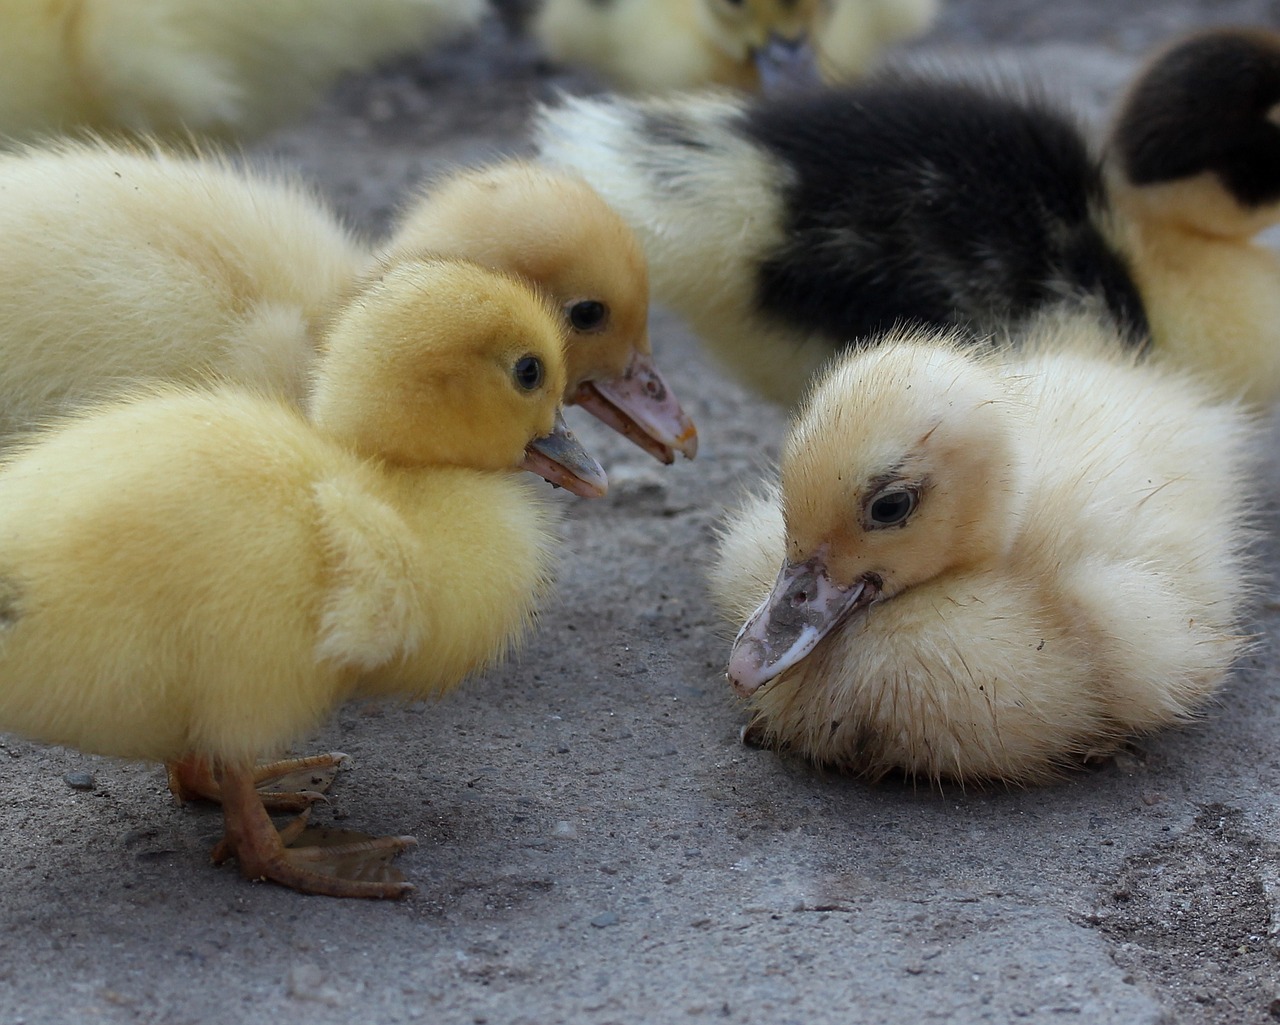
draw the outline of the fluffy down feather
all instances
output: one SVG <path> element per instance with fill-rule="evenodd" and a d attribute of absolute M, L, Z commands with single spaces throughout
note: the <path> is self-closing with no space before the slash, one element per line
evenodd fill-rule
<path fill-rule="evenodd" d="M 751 700 L 752 736 L 822 763 L 873 776 L 896 770 L 929 779 L 1039 781 L 1082 754 L 1108 751 L 1120 738 L 1189 719 L 1219 687 L 1245 643 L 1240 624 L 1253 573 L 1248 548 L 1260 437 L 1248 415 L 1187 375 L 1135 363 L 1096 322 L 1054 317 L 1029 329 L 1020 352 L 984 353 L 952 335 L 917 330 L 892 334 L 865 351 L 844 355 L 826 370 L 794 420 L 782 457 L 780 482 L 727 517 L 711 578 L 713 593 L 730 619 L 744 625 L 730 661 L 730 681 Z"/>

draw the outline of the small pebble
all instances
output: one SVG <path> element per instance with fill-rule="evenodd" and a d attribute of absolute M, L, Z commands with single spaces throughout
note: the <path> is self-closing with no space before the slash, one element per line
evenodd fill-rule
<path fill-rule="evenodd" d="M 597 928 L 604 928 L 617 925 L 619 921 L 619 916 L 614 912 L 610 911 L 599 914 L 590 920 L 590 926 Z"/>
<path fill-rule="evenodd" d="M 92 791 L 96 785 L 94 775 L 84 772 L 68 772 L 63 777 L 68 786 L 77 791 Z"/>

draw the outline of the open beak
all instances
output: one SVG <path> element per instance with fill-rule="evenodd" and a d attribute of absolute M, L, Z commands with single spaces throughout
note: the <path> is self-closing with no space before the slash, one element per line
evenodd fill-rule
<path fill-rule="evenodd" d="M 761 91 L 768 96 L 792 91 L 811 88 L 821 84 L 816 52 L 805 35 L 791 40 L 771 33 L 763 47 L 755 50 L 752 55 L 760 79 Z"/>
<path fill-rule="evenodd" d="M 527 446 L 522 468 L 536 473 L 552 483 L 582 497 L 591 498 L 605 496 L 608 486 L 607 477 L 602 467 L 583 447 L 567 426 L 561 411 L 557 410 L 555 423 L 551 434 L 536 439 Z"/>
<path fill-rule="evenodd" d="M 648 356 L 637 352 L 621 376 L 606 380 L 583 382 L 573 396 L 572 401 L 664 463 L 673 463 L 677 451 L 692 460 L 697 450 L 697 429 Z"/>
<path fill-rule="evenodd" d="M 727 670 L 728 680 L 738 694 L 745 697 L 806 657 L 828 633 L 845 621 L 854 610 L 870 603 L 879 593 L 875 583 L 865 579 L 848 586 L 837 585 L 826 573 L 825 552 L 821 552 L 801 564 L 785 564 L 770 594 L 745 623 L 735 639 Z"/>

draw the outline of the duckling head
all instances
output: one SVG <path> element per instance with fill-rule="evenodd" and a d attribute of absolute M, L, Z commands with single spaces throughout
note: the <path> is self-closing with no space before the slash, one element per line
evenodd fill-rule
<path fill-rule="evenodd" d="M 400 260 L 373 274 L 329 322 L 310 397 L 309 416 L 321 428 L 352 443 L 358 451 L 389 463 L 411 467 L 450 465 L 486 470 L 531 469 L 580 495 L 604 495 L 606 483 L 603 471 L 568 432 L 558 411 L 567 376 L 559 313 L 520 279 L 457 259 L 421 258 Z"/>
<path fill-rule="evenodd" d="M 1248 237 L 1280 220 L 1280 33 L 1257 28 L 1212 30 L 1188 37 L 1157 56 L 1138 78 L 1121 105 L 1113 124 L 1109 148 L 1110 158 L 1123 180 L 1151 211 L 1208 235 Z"/>
<path fill-rule="evenodd" d="M 695 0 L 700 23 L 710 42 L 730 59 L 742 64 L 753 63 L 759 73 L 762 87 L 767 90 L 790 83 L 815 85 L 819 80 L 816 59 L 811 37 L 817 20 L 828 13 L 830 4 L 819 0 Z"/>
<path fill-rule="evenodd" d="M 557 307 L 567 333 L 565 403 L 578 404 L 664 462 L 673 462 L 677 451 L 692 459 L 697 449 L 697 430 L 654 364 L 647 326 L 649 294 L 647 263 L 636 238 L 618 214 L 579 176 L 526 162 L 514 161 L 487 168 L 467 171 L 435 184 L 406 214 L 389 245 L 390 255 L 430 252 L 457 254 L 484 266 L 514 274 L 534 284 Z"/>
<path fill-rule="evenodd" d="M 744 697 L 808 655 L 824 638 L 858 612 L 941 575 L 1003 557 L 1014 542 L 1023 502 L 1017 483 L 1021 457 L 1015 416 L 995 374 L 948 339 L 935 337 L 918 340 L 894 339 L 835 361 L 812 392 L 792 426 L 781 460 L 781 495 L 786 534 L 786 560 L 771 592 L 738 633 L 727 670 L 730 683 Z"/>

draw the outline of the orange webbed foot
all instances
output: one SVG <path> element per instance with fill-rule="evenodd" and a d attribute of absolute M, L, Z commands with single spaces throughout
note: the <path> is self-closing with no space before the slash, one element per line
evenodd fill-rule
<path fill-rule="evenodd" d="M 273 824 L 254 785 L 254 771 L 223 770 L 219 778 L 227 834 L 214 850 L 215 863 L 234 857 L 243 876 L 255 880 L 269 880 L 303 892 L 339 897 L 400 898 L 414 889 L 389 862 L 398 853 L 417 842 L 412 836 L 394 836 L 373 838 L 345 831 L 307 829 L 305 812 L 279 831 Z"/>

